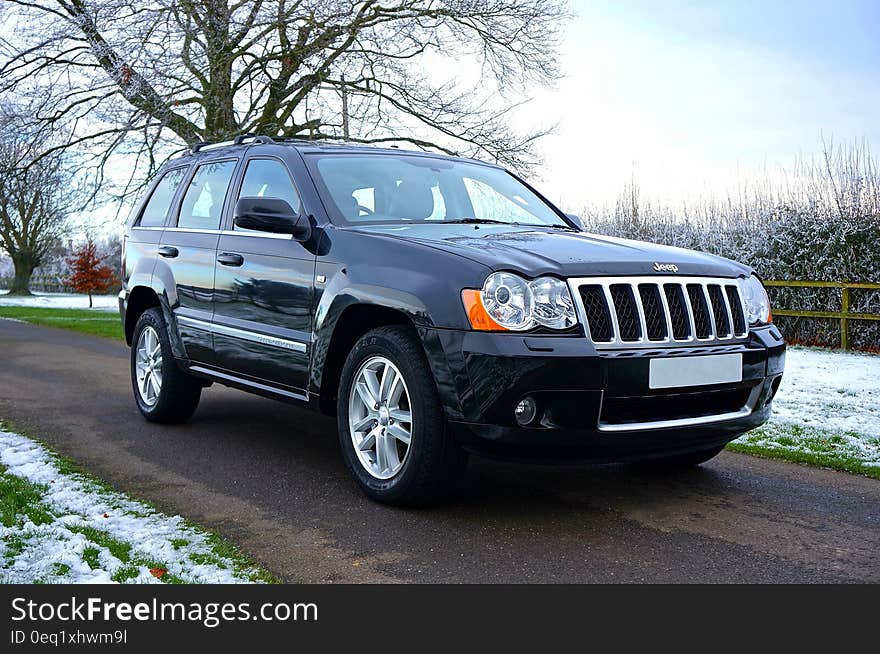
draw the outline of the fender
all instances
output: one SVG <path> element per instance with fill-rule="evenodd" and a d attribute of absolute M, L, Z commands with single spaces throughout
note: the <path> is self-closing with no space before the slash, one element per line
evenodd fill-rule
<path fill-rule="evenodd" d="M 413 292 L 374 284 L 357 284 L 344 268 L 337 268 L 336 273 L 329 278 L 324 289 L 316 288 L 316 306 L 310 370 L 310 394 L 320 393 L 330 346 L 341 316 L 351 307 L 364 306 L 393 311 L 403 316 L 415 327 L 421 341 L 444 405 L 451 417 L 461 416 L 461 411 L 451 369 L 438 335 L 436 315 L 420 296 Z M 408 284 L 417 284 L 418 273 L 410 273 L 400 279 L 405 279 Z"/>
<path fill-rule="evenodd" d="M 403 315 L 415 326 L 432 324 L 430 314 L 424 302 L 413 293 L 370 284 L 358 284 L 353 281 L 345 268 L 339 268 L 335 274 L 327 280 L 326 286 L 322 289 L 316 288 L 311 362 L 310 387 L 313 392 L 319 392 L 323 375 L 323 364 L 326 360 L 332 338 L 340 317 L 350 307 L 357 305 L 365 305 L 395 311 Z"/>
<path fill-rule="evenodd" d="M 168 326 L 169 338 L 173 354 L 178 363 L 185 367 L 188 363 L 188 359 L 183 342 L 180 336 L 174 309 L 178 304 L 176 287 L 170 267 L 163 261 L 157 258 L 149 257 L 142 257 L 137 261 L 126 285 L 130 297 L 135 288 L 140 287 L 149 288 L 157 295 L 163 315 Z"/>

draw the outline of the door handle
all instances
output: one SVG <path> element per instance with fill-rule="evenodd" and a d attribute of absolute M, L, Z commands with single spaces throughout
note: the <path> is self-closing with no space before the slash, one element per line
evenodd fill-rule
<path fill-rule="evenodd" d="M 170 258 L 174 258 L 178 256 L 179 252 L 177 248 L 170 246 L 162 246 L 158 248 L 158 254 L 163 257 Z"/>
<path fill-rule="evenodd" d="M 219 254 L 217 257 L 217 261 L 223 265 L 237 267 L 242 265 L 244 261 L 243 255 L 225 252 Z"/>

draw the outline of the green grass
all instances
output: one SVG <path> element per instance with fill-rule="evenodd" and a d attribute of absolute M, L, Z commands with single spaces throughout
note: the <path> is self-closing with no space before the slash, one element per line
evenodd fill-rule
<path fill-rule="evenodd" d="M 89 541 L 99 546 L 107 549 L 111 554 L 124 563 L 128 563 L 131 559 L 131 553 L 132 545 L 114 538 L 107 533 L 89 526 L 68 525 L 68 529 L 75 533 L 79 533 L 86 537 Z"/>
<path fill-rule="evenodd" d="M 33 324 L 71 330 L 86 334 L 117 339 L 123 339 L 123 332 L 120 318 L 118 314 L 114 312 L 83 309 L 64 309 L 21 307 L 15 306 L 0 306 L 0 317 L 12 318 Z"/>
<path fill-rule="evenodd" d="M 42 496 L 46 489 L 9 473 L 0 465 L 0 523 L 6 527 L 11 527 L 26 517 L 36 525 L 52 523 L 53 517 L 41 501 Z"/>
<path fill-rule="evenodd" d="M 728 444 L 727 450 L 768 458 L 778 458 L 792 462 L 827 468 L 880 479 L 880 466 L 866 464 L 865 455 L 853 442 L 859 441 L 876 451 L 880 449 L 880 439 L 868 439 L 855 433 L 838 433 L 801 425 L 771 422 L 749 433 L 741 440 Z"/>
<path fill-rule="evenodd" d="M 53 564 L 53 574 L 59 576 L 64 576 L 70 572 L 70 566 L 66 564 L 57 562 Z"/>
<path fill-rule="evenodd" d="M 99 556 L 100 550 L 93 546 L 88 546 L 83 549 L 82 557 L 84 562 L 88 564 L 91 569 L 95 570 L 100 568 Z"/>

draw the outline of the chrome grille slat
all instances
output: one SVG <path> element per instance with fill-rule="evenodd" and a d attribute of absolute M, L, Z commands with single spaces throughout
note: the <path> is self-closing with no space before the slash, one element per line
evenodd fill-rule
<path fill-rule="evenodd" d="M 709 320 L 709 335 L 707 338 L 718 337 L 719 332 L 716 324 L 713 305 L 709 291 L 707 282 L 703 282 L 700 284 L 702 291 L 704 300 Z"/>
<path fill-rule="evenodd" d="M 590 326 L 580 288 L 588 286 L 594 287 L 592 298 L 604 297 L 612 338 L 594 342 L 596 349 L 629 349 L 722 344 L 734 343 L 748 337 L 748 326 L 738 318 L 732 302 L 737 301 L 740 315 L 745 315 L 742 297 L 735 279 L 706 277 L 658 275 L 654 276 L 590 277 L 569 279 L 568 283 L 575 299 L 579 316 L 589 337 Z M 702 298 L 703 306 L 698 308 L 702 314 L 700 321 L 702 330 L 698 330 L 691 292 L 696 300 Z M 621 334 L 620 310 L 625 319 L 627 334 Z M 674 325 L 672 308 L 675 304 L 677 318 Z M 649 306 L 651 312 L 646 311 L 646 301 Z M 719 322 L 723 333 L 719 335 Z M 676 334 L 686 336 L 677 339 Z M 737 331 L 744 326 L 746 331 Z M 612 286 L 618 287 L 612 293 Z"/>
<path fill-rule="evenodd" d="M 668 302 L 664 285 L 661 282 L 658 286 L 658 293 L 666 322 L 667 326 L 666 337 L 667 335 L 667 340 L 674 340 L 675 338 L 673 322 L 671 313 Z"/>
<path fill-rule="evenodd" d="M 685 306 L 687 310 L 687 314 L 689 323 L 689 341 L 697 341 L 698 339 L 695 316 L 686 283 L 680 284 Z"/>
<path fill-rule="evenodd" d="M 610 289 L 610 284 L 601 284 L 604 292 L 612 326 L 612 334 L 613 338 L 612 343 L 621 343 L 620 333 L 620 329 L 618 321 L 617 313 L 614 307 L 614 303 Z"/>

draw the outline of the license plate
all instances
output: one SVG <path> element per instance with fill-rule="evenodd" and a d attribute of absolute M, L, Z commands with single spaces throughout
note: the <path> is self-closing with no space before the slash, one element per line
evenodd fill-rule
<path fill-rule="evenodd" d="M 656 389 L 708 385 L 738 382 L 742 381 L 742 353 L 690 357 L 659 358 L 650 360 L 649 375 L 649 388 Z"/>

